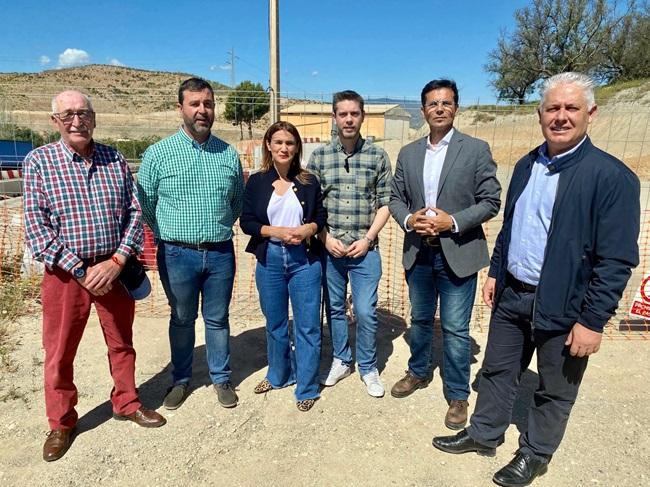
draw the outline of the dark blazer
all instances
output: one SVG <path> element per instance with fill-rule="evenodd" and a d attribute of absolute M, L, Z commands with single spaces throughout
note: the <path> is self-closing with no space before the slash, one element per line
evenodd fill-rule
<path fill-rule="evenodd" d="M 487 143 L 455 130 L 451 138 L 443 165 L 438 188 L 437 206 L 454 217 L 459 228 L 459 233 L 445 232 L 440 235 L 442 251 L 452 271 L 459 277 L 469 276 L 489 264 L 489 256 L 482 224 L 497 214 L 500 206 L 501 187 L 496 177 L 496 166 Z M 393 179 L 389 210 L 402 229 L 406 216 L 425 207 L 423 170 L 428 136 L 410 143 L 400 150 Z M 404 233 L 403 264 L 407 271 L 414 265 L 421 243 L 421 236 L 414 231 Z"/>
<path fill-rule="evenodd" d="M 243 209 L 240 219 L 240 226 L 243 232 L 252 236 L 245 250 L 256 255 L 258 262 L 265 264 L 266 254 L 269 238 L 261 235 L 261 226 L 270 225 L 267 213 L 268 204 L 274 191 L 273 182 L 280 178 L 274 168 L 267 172 L 258 172 L 251 175 L 245 187 Z M 291 181 L 295 184 L 293 189 L 303 208 L 303 223 L 317 223 L 317 236 L 326 224 L 327 212 L 323 206 L 321 188 L 315 176 L 309 174 L 309 184 L 303 184 L 295 178 Z M 321 258 L 323 247 L 321 242 L 315 235 L 301 244 L 306 246 L 308 256 L 311 261 Z"/>
<path fill-rule="evenodd" d="M 533 319 L 533 327 L 549 331 L 567 331 L 577 322 L 595 331 L 601 331 L 615 311 L 634 267 L 639 263 L 638 239 L 640 223 L 640 185 L 637 176 L 619 160 L 594 146 L 588 137 L 575 152 L 562 158 L 549 170 L 560 174 L 539 282 L 536 292 Z M 498 306 L 506 281 L 508 251 L 511 239 L 519 239 L 523 236 L 511 234 L 515 205 L 527 185 L 538 152 L 539 146 L 521 159 L 515 166 L 506 198 L 503 226 L 497 238 L 488 275 L 496 279 L 495 306 Z"/>

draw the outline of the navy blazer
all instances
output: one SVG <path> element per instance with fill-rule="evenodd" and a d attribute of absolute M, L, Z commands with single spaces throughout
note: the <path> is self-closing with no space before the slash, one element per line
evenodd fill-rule
<path fill-rule="evenodd" d="M 640 223 L 640 184 L 637 176 L 619 160 L 594 146 L 588 137 L 576 151 L 560 159 L 549 171 L 559 173 L 558 185 L 533 312 L 533 327 L 548 331 L 568 331 L 577 322 L 599 333 L 614 314 L 634 267 L 639 264 L 638 239 Z M 497 237 L 488 275 L 496 279 L 495 309 L 506 286 L 507 260 L 511 239 L 524 237 L 511 234 L 515 206 L 529 180 L 538 152 L 539 146 L 517 162 L 514 169 L 507 195 L 502 228 Z"/>
<path fill-rule="evenodd" d="M 240 227 L 245 234 L 252 235 L 245 251 L 256 255 L 258 262 L 265 265 L 266 259 L 266 254 L 269 238 L 261 235 L 261 226 L 270 225 L 267 213 L 268 204 L 274 191 L 273 182 L 280 178 L 277 171 L 273 168 L 266 172 L 259 172 L 252 174 L 249 178 L 245 188 L 242 214 L 240 218 Z M 317 236 L 326 224 L 327 213 L 322 203 L 322 194 L 320 185 L 314 175 L 308 174 L 309 184 L 304 184 L 295 178 L 291 178 L 294 185 L 293 189 L 303 208 L 303 223 L 317 223 Z M 302 243 L 306 248 L 310 261 L 319 259 L 322 253 L 323 246 L 321 242 L 315 235 Z"/>

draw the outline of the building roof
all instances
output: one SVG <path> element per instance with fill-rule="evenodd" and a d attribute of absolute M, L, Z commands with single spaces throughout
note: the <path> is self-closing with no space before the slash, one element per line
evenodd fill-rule
<path fill-rule="evenodd" d="M 287 114 L 324 114 L 329 115 L 331 112 L 331 104 L 313 103 L 306 103 L 302 104 L 294 104 L 282 109 L 280 113 Z M 392 109 L 399 108 L 399 104 L 365 104 L 365 110 L 366 114 L 384 114 Z"/>

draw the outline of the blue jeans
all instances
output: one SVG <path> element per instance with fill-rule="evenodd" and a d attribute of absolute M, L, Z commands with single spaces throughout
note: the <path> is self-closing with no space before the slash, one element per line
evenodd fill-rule
<path fill-rule="evenodd" d="M 447 400 L 466 400 L 469 395 L 471 348 L 469 332 L 469 324 L 476 291 L 476 274 L 460 279 L 449 269 L 440 249 L 423 247 L 420 251 L 413 267 L 406 272 L 411 308 L 410 350 L 409 369 L 414 375 L 420 378 L 428 377 L 431 371 L 432 353 L 433 326 L 438 297 L 440 297 L 440 317 L 443 340 L 443 378 Z"/>
<path fill-rule="evenodd" d="M 356 358 L 361 376 L 377 368 L 377 346 L 376 337 L 378 325 L 376 310 L 378 298 L 377 290 L 382 271 L 380 253 L 376 250 L 369 250 L 365 256 L 357 258 L 342 257 L 338 258 L 332 256 L 328 253 L 326 257 L 327 313 L 332 340 L 333 356 L 348 365 L 354 363 L 348 337 L 348 322 L 346 316 L 346 295 L 348 280 L 350 283 L 352 300 L 357 323 L 356 332 Z"/>
<path fill-rule="evenodd" d="M 183 248 L 172 244 L 161 242 L 158 248 L 157 257 L 160 278 L 171 308 L 169 335 L 174 384 L 189 383 L 192 373 L 192 364 L 195 341 L 195 321 L 198 315 L 199 298 L 201 297 L 201 311 L 205 326 L 206 357 L 211 381 L 216 385 L 230 380 L 229 323 L 229 305 L 231 300 L 235 271 L 235 261 L 232 241 L 224 241 L 216 250 L 196 250 Z"/>
<path fill-rule="evenodd" d="M 320 315 L 321 262 L 317 261 L 310 263 L 303 245 L 287 245 L 271 242 L 268 245 L 265 265 L 256 264 L 256 283 L 260 298 L 261 309 L 266 319 L 267 351 L 269 365 L 267 378 L 274 388 L 280 388 L 296 383 L 295 397 L 298 401 L 318 398 L 320 394 L 318 377 L 321 347 Z M 293 314 L 293 332 L 295 351 L 291 347 L 288 306 L 290 298 Z"/>

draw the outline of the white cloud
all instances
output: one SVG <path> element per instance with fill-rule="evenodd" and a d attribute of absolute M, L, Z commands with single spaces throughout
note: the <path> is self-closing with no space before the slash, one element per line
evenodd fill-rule
<path fill-rule="evenodd" d="M 218 70 L 216 69 L 227 71 L 231 70 L 231 68 L 232 68 L 230 64 L 224 64 L 222 65 L 211 65 L 209 69 L 213 71 Z"/>
<path fill-rule="evenodd" d="M 315 77 L 319 75 L 319 71 L 317 70 L 313 70 L 311 74 L 311 76 Z"/>
<path fill-rule="evenodd" d="M 42 66 L 44 66 L 48 65 L 51 61 L 51 60 L 48 56 L 44 55 L 42 55 L 41 57 L 40 55 L 39 61 Z"/>
<path fill-rule="evenodd" d="M 116 58 L 111 58 L 108 62 L 109 65 L 116 66 L 125 66 L 124 63 L 123 63 Z"/>
<path fill-rule="evenodd" d="M 58 61 L 58 67 L 67 67 L 76 66 L 84 64 L 88 64 L 90 61 L 90 55 L 86 51 L 79 49 L 71 48 L 67 48 L 63 53 L 59 54 Z"/>

